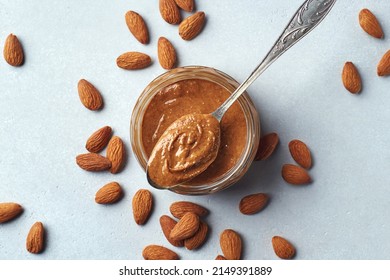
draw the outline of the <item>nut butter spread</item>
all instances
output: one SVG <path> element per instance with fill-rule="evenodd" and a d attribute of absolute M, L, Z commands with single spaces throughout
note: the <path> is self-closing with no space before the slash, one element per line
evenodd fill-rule
<path fill-rule="evenodd" d="M 206 80 L 196 79 L 189 79 L 177 82 L 162 89 L 151 100 L 145 112 L 142 123 L 142 142 L 146 154 L 149 158 L 153 149 L 159 139 L 171 124 L 183 116 L 190 114 L 208 114 L 212 112 L 222 104 L 230 95 L 229 91 L 217 84 Z M 241 156 L 246 145 L 247 137 L 247 130 L 245 117 L 240 105 L 237 102 L 231 106 L 222 119 L 220 125 L 220 143 L 218 153 L 216 158 L 207 169 L 190 181 L 185 184 L 189 185 L 201 185 L 211 183 L 229 171 L 237 162 Z M 181 163 L 181 158 L 188 156 L 185 151 L 187 145 L 193 145 L 192 141 L 197 134 L 186 133 L 186 137 L 180 137 L 176 138 L 174 152 L 169 154 L 170 167 L 189 166 L 191 162 L 190 157 Z M 211 160 L 204 156 L 197 155 L 193 159 Z M 212 145 L 206 141 L 208 148 L 204 146 L 203 151 L 207 151 Z M 152 172 L 149 171 L 149 177 Z"/>

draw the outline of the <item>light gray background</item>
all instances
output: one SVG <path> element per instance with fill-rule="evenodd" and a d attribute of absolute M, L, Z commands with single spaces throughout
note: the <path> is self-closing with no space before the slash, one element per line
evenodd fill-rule
<path fill-rule="evenodd" d="M 131 152 L 129 141 L 129 122 L 132 109 L 140 93 L 149 82 L 164 71 L 157 62 L 156 46 L 159 35 L 171 40 L 177 50 L 180 65 L 204 65 L 217 68 L 242 81 L 255 67 L 277 38 L 303 0 L 230 0 L 196 1 L 196 8 L 206 12 L 207 23 L 202 33 L 193 41 L 185 42 L 178 35 L 177 27 L 165 23 L 160 16 L 157 1 L 120 1 L 0 0 L 0 46 L 11 31 L 19 37 L 24 47 L 26 59 L 23 67 L 13 68 L 0 58 L 0 202 L 13 201 L 23 205 L 25 212 L 14 221 L 0 225 L 0 259 L 142 259 L 142 248 L 149 244 L 159 244 L 175 250 L 184 259 L 214 259 L 220 252 L 218 236 L 224 228 L 233 228 L 241 234 L 244 242 L 243 259 L 277 259 L 271 247 L 271 236 L 280 235 L 289 239 L 297 248 L 296 259 L 389 259 L 390 176 L 389 167 L 390 78 L 379 78 L 376 74 L 376 64 L 390 46 L 390 1 L 359 1 L 339 0 L 334 9 L 321 25 L 284 55 L 251 86 L 249 92 L 260 113 L 263 133 L 278 132 L 281 142 L 273 156 L 267 161 L 254 163 L 241 181 L 229 189 L 213 195 L 192 197 L 178 195 L 168 191 L 157 191 L 148 186 L 144 173 Z M 166 241 L 160 229 L 158 218 L 168 212 L 169 205 L 176 200 L 190 200 L 208 207 L 211 213 L 206 220 L 211 228 L 207 243 L 197 251 L 175 248 Z M 121 174 L 84 172 L 75 164 L 75 155 L 85 152 L 85 141 L 92 132 L 107 124 L 126 142 L 130 160 Z M 284 182 L 279 172 L 283 163 L 293 163 L 288 151 L 288 142 L 295 138 L 305 141 L 313 152 L 314 165 L 310 173 L 314 181 L 311 185 L 296 187 Z M 149 188 L 154 195 L 155 208 L 146 226 L 137 226 L 133 220 L 131 206 L 132 195 L 140 188 Z M 78 99 L 77 82 L 81 77 L 91 81 L 102 93 L 106 105 L 101 112 L 93 112 L 84 108 Z M 129 33 L 123 15 L 129 10 L 135 10 L 144 16 L 150 31 L 151 42 L 146 46 L 140 44 Z M 154 62 L 151 67 L 138 71 L 125 71 L 116 66 L 116 57 L 127 51 L 141 51 L 150 54 Z M 25 239 L 30 227 L 36 221 L 42 221 L 47 229 L 47 247 L 42 255 L 30 255 L 25 248 Z M 241 197 L 256 192 L 267 192 L 271 197 L 271 202 L 265 210 L 253 216 L 244 216 L 237 210 Z M 104 206 L 94 203 L 95 192 L 103 185 L 114 180 L 119 182 L 125 190 L 125 198 L 116 205 Z M 358 24 L 358 12 L 366 6 L 380 19 L 386 36 L 384 40 L 374 39 L 362 31 Z M 344 89 L 341 80 L 341 71 L 345 61 L 354 61 L 362 76 L 363 90 L 360 95 L 352 95 Z"/>

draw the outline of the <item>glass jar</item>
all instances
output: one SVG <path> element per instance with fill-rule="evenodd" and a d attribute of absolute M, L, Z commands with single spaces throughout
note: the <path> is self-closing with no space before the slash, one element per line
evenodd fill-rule
<path fill-rule="evenodd" d="M 239 86 L 239 83 L 226 74 L 218 70 L 212 68 L 201 66 L 187 66 L 173 69 L 159 76 L 148 85 L 141 94 L 136 103 L 131 116 L 130 135 L 132 149 L 141 167 L 146 170 L 148 158 L 143 146 L 142 135 L 142 124 L 145 112 L 152 98 L 162 89 L 170 85 L 183 80 L 194 79 L 200 79 L 209 81 L 217 84 L 221 86 L 231 93 Z M 182 184 L 169 189 L 177 193 L 189 195 L 214 193 L 230 186 L 237 182 L 246 172 L 253 161 L 256 154 L 260 137 L 260 123 L 257 111 L 252 101 L 247 93 L 243 93 L 237 100 L 240 105 L 245 117 L 247 128 L 247 140 L 246 145 L 239 159 L 233 168 L 212 182 L 202 185 L 190 185 Z"/>

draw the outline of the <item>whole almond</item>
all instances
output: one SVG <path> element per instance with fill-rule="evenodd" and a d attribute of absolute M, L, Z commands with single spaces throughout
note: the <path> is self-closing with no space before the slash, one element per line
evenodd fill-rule
<path fill-rule="evenodd" d="M 103 105 L 103 100 L 101 95 L 99 91 L 91 83 L 84 79 L 81 79 L 78 83 L 78 92 L 80 100 L 84 106 L 88 109 L 93 111 L 101 109 Z"/>
<path fill-rule="evenodd" d="M 22 206 L 16 203 L 10 202 L 6 202 L 4 203 L 0 203 L 0 224 L 3 223 L 4 223 L 13 219 L 20 215 L 23 211 L 23 210 Z"/>
<path fill-rule="evenodd" d="M 227 260 L 239 260 L 241 257 L 242 245 L 242 241 L 240 236 L 238 233 L 231 229 L 225 229 L 220 235 L 220 246 L 224 256 Z"/>
<path fill-rule="evenodd" d="M 268 159 L 273 153 L 279 142 L 279 138 L 277 133 L 270 133 L 261 137 L 260 140 L 259 145 L 255 158 L 256 161 Z"/>
<path fill-rule="evenodd" d="M 116 182 L 110 182 L 99 189 L 96 193 L 95 198 L 95 202 L 99 204 L 110 204 L 114 203 L 118 201 L 122 198 L 123 194 L 123 192 L 121 186 Z"/>
<path fill-rule="evenodd" d="M 172 24 L 178 24 L 181 22 L 181 18 L 180 11 L 174 0 L 159 0 L 159 7 L 160 13 L 162 17 L 167 23 Z"/>
<path fill-rule="evenodd" d="M 20 42 L 17 37 L 13 34 L 11 32 L 6 39 L 4 47 L 3 52 L 4 57 L 7 63 L 13 66 L 19 66 L 23 64 L 24 60 L 24 54 L 22 46 Z"/>
<path fill-rule="evenodd" d="M 153 205 L 153 199 L 152 195 L 150 191 L 146 189 L 141 189 L 137 191 L 133 197 L 132 202 L 133 216 L 135 221 L 138 225 L 142 225 L 146 223 L 151 213 Z"/>
<path fill-rule="evenodd" d="M 170 243 L 174 246 L 179 247 L 183 247 L 184 245 L 184 241 L 182 240 L 174 240 L 169 237 L 172 230 L 177 223 L 174 219 L 166 215 L 162 215 L 159 220 L 164 235 L 168 241 Z"/>
<path fill-rule="evenodd" d="M 217 260 L 226 260 L 226 258 L 225 257 L 221 255 L 216 255 L 218 256 L 214 259 Z"/>
<path fill-rule="evenodd" d="M 193 236 L 189 238 L 184 240 L 184 246 L 189 250 L 193 250 L 198 248 L 201 246 L 202 246 L 206 239 L 208 231 L 208 226 L 205 222 L 201 221 L 200 222 L 199 228 L 197 231 Z"/>
<path fill-rule="evenodd" d="M 113 175 L 121 171 L 123 167 L 125 161 L 126 153 L 125 149 L 124 144 L 120 137 L 117 136 L 113 136 L 108 143 L 106 156 L 111 162 L 111 166 L 110 171 Z"/>
<path fill-rule="evenodd" d="M 187 12 L 192 12 L 194 8 L 194 0 L 175 0 L 176 4 L 182 9 Z"/>
<path fill-rule="evenodd" d="M 41 253 L 43 251 L 44 245 L 44 228 L 42 223 L 41 222 L 37 222 L 35 223 L 34 223 L 29 232 L 26 239 L 26 248 L 28 252 L 35 254 Z"/>
<path fill-rule="evenodd" d="M 360 11 L 359 16 L 359 23 L 363 30 L 370 35 L 376 38 L 380 39 L 384 36 L 382 28 L 374 14 L 369 10 L 368 9 L 364 9 Z"/>
<path fill-rule="evenodd" d="M 99 154 L 93 153 L 87 153 L 85 154 L 81 154 L 76 157 L 76 162 L 79 166 L 81 168 L 87 171 L 102 171 L 107 170 L 111 168 L 111 161 L 105 157 Z"/>
<path fill-rule="evenodd" d="M 390 75 L 390 50 L 388 50 L 383 56 L 380 61 L 377 67 L 377 72 L 378 76 L 386 76 Z"/>
<path fill-rule="evenodd" d="M 267 204 L 269 200 L 269 196 L 267 194 L 263 193 L 258 193 L 254 194 L 248 195 L 241 199 L 239 205 L 239 209 L 241 213 L 247 215 L 251 215 L 257 213 L 263 209 L 264 209 Z"/>
<path fill-rule="evenodd" d="M 204 25 L 205 21 L 205 13 L 201 11 L 190 16 L 183 20 L 179 26 L 179 34 L 183 40 L 191 40 L 197 36 L 201 31 Z"/>
<path fill-rule="evenodd" d="M 125 15 L 125 20 L 128 27 L 130 31 L 133 35 L 140 43 L 145 44 L 149 43 L 149 34 L 147 26 L 142 16 L 140 15 L 136 12 L 132 11 L 128 11 Z"/>
<path fill-rule="evenodd" d="M 151 63 L 151 59 L 149 55 L 139 52 L 127 52 L 120 55 L 117 59 L 117 66 L 124 69 L 129 70 L 133 70 L 142 69 L 148 67 Z"/>
<path fill-rule="evenodd" d="M 143 250 L 142 254 L 144 259 L 147 260 L 178 260 L 179 256 L 173 251 L 165 247 L 158 245 L 147 245 Z"/>
<path fill-rule="evenodd" d="M 98 153 L 104 149 L 107 145 L 111 137 L 112 130 L 110 126 L 105 126 L 96 131 L 87 139 L 86 146 L 85 146 L 88 151 L 94 153 Z"/>
<path fill-rule="evenodd" d="M 285 259 L 292 259 L 294 256 L 296 251 L 294 246 L 287 240 L 282 237 L 278 236 L 274 236 L 272 239 L 272 243 L 275 254 L 280 258 Z"/>
<path fill-rule="evenodd" d="M 346 62 L 343 68 L 342 75 L 342 81 L 345 88 L 350 92 L 354 94 L 358 93 L 360 92 L 362 87 L 362 83 L 360 75 L 357 69 L 353 63 L 351 62 Z"/>
<path fill-rule="evenodd" d="M 303 168 L 299 166 L 291 164 L 284 164 L 282 168 L 282 176 L 284 180 L 288 183 L 295 185 L 309 184 L 311 181 L 311 179 L 307 171 Z"/>
<path fill-rule="evenodd" d="M 176 64 L 176 52 L 173 46 L 169 40 L 164 37 L 160 37 L 158 41 L 158 59 L 160 64 L 163 68 L 168 70 L 174 68 Z"/>
<path fill-rule="evenodd" d="M 309 149 L 305 143 L 300 140 L 296 139 L 295 139 L 289 142 L 289 150 L 292 157 L 299 165 L 306 169 L 310 169 L 312 165 L 312 160 L 311 153 Z"/>
<path fill-rule="evenodd" d="M 201 217 L 206 216 L 209 212 L 206 208 L 198 204 L 192 202 L 186 201 L 179 201 L 172 203 L 170 206 L 170 211 L 173 216 L 179 219 L 183 217 L 187 212 L 191 212 L 196 214 Z"/>
<path fill-rule="evenodd" d="M 170 236 L 169 234 L 170 239 L 175 240 L 183 240 L 191 237 L 196 233 L 199 228 L 200 223 L 199 216 L 191 212 L 187 212 L 178 222 L 171 231 Z"/>

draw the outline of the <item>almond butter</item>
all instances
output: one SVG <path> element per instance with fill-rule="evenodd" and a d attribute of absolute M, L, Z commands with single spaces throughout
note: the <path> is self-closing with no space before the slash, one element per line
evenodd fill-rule
<path fill-rule="evenodd" d="M 20 215 L 23 211 L 23 210 L 22 206 L 16 203 L 10 202 L 6 202 L 4 203 L 0 203 L 0 224 L 3 223 L 4 223 L 13 219 Z"/>
<path fill-rule="evenodd" d="M 136 12 L 132 11 L 128 11 L 125 15 L 125 20 L 128 27 L 130 31 L 133 35 L 140 43 L 145 44 L 149 43 L 149 32 L 146 24 L 142 16 L 140 15 Z"/>
<path fill-rule="evenodd" d="M 162 17 L 167 23 L 172 24 L 179 24 L 181 21 L 181 17 L 179 9 L 174 0 L 159 0 L 159 7 L 160 13 Z"/>
<path fill-rule="evenodd" d="M 187 12 L 192 12 L 194 8 L 194 0 L 175 0 L 176 4 L 182 9 Z"/>
<path fill-rule="evenodd" d="M 225 229 L 220 235 L 220 246 L 224 256 L 227 260 L 239 260 L 241 257 L 242 245 L 242 241 L 240 236 L 238 233 L 231 229 Z"/>
<path fill-rule="evenodd" d="M 299 165 L 306 169 L 310 169 L 312 165 L 312 160 L 311 153 L 309 149 L 305 143 L 300 140 L 296 139 L 295 139 L 289 142 L 289 150 L 292 157 Z"/>
<path fill-rule="evenodd" d="M 117 136 L 113 136 L 108 143 L 106 156 L 111 163 L 112 164 L 110 170 L 111 174 L 115 174 L 121 171 L 123 167 L 126 157 L 126 153 L 125 149 L 124 144 L 121 138 Z"/>
<path fill-rule="evenodd" d="M 86 144 L 86 148 L 89 152 L 94 153 L 98 153 L 104 149 L 107 145 L 111 137 L 112 130 L 110 126 L 104 126 L 98 130 L 93 133 L 87 140 Z"/>
<path fill-rule="evenodd" d="M 356 67 L 352 62 L 346 62 L 343 68 L 342 75 L 342 81 L 345 88 L 350 92 L 354 94 L 361 92 L 362 84 L 361 78 L 359 72 Z"/>
<path fill-rule="evenodd" d="M 359 23 L 363 30 L 370 35 L 376 38 L 380 39 L 384 37 L 383 31 L 379 22 L 375 16 L 371 11 L 367 9 L 364 9 L 360 11 L 359 16 Z"/>
<path fill-rule="evenodd" d="M 183 217 L 187 212 L 191 212 L 196 214 L 201 217 L 206 216 L 209 212 L 206 208 L 198 204 L 192 202 L 186 201 L 179 201 L 172 203 L 170 206 L 170 211 L 173 216 L 179 219 Z"/>
<path fill-rule="evenodd" d="M 152 195 L 150 191 L 146 189 L 141 189 L 137 191 L 133 197 L 132 202 L 133 216 L 135 221 L 138 225 L 142 225 L 146 223 L 151 213 L 153 205 L 153 199 Z"/>
<path fill-rule="evenodd" d="M 294 246 L 287 240 L 282 237 L 278 236 L 274 236 L 272 239 L 272 243 L 275 254 L 280 258 L 285 259 L 292 259 L 294 256 L 296 251 Z"/>
<path fill-rule="evenodd" d="M 170 234 L 172 230 L 177 223 L 174 219 L 166 215 L 162 215 L 159 220 L 164 235 L 168 241 L 170 243 L 174 246 L 179 247 L 183 247 L 184 245 L 184 241 L 182 240 L 174 240 L 170 238 Z"/>
<path fill-rule="evenodd" d="M 98 190 L 95 196 L 95 202 L 99 204 L 110 204 L 114 203 L 118 201 L 122 198 L 123 194 L 123 192 L 121 186 L 116 182 L 110 182 L 102 187 Z"/>
<path fill-rule="evenodd" d="M 79 166 L 81 168 L 87 171 L 100 171 L 107 170 L 111 168 L 111 164 L 110 160 L 105 157 L 95 153 L 88 153 L 84 154 L 81 154 L 76 157 L 76 162 Z"/>
<path fill-rule="evenodd" d="M 386 76 L 390 75 L 390 50 L 388 50 L 383 56 L 378 64 L 377 68 L 377 72 L 378 76 Z"/>
<path fill-rule="evenodd" d="M 221 255 L 216 255 L 218 256 L 214 259 L 217 260 L 226 260 L 226 258 L 225 257 Z"/>
<path fill-rule="evenodd" d="M 93 111 L 101 109 L 103 105 L 103 100 L 100 92 L 88 81 L 84 79 L 81 79 L 78 83 L 78 92 L 81 103 L 88 109 Z"/>
<path fill-rule="evenodd" d="M 258 193 L 254 194 L 248 195 L 241 199 L 239 205 L 239 209 L 241 213 L 247 215 L 251 215 L 259 212 L 263 209 L 264 209 L 267 204 L 269 200 L 269 196 L 267 194 L 263 193 Z"/>
<path fill-rule="evenodd" d="M 311 181 L 311 179 L 307 171 L 303 168 L 299 166 L 291 164 L 284 164 L 282 168 L 282 176 L 284 180 L 288 183 L 295 185 L 309 184 Z"/>
<path fill-rule="evenodd" d="M 197 231 L 193 236 L 189 238 L 184 240 L 184 246 L 189 250 L 193 250 L 198 248 L 203 245 L 206 239 L 208 231 L 208 226 L 205 222 L 201 221 L 200 222 L 199 228 Z"/>
<path fill-rule="evenodd" d="M 173 46 L 169 40 L 164 37 L 160 37 L 158 41 L 158 57 L 160 65 L 165 69 L 169 70 L 170 69 L 174 68 L 176 64 L 176 52 Z"/>
<path fill-rule="evenodd" d="M 7 63 L 13 66 L 19 66 L 23 64 L 24 60 L 24 54 L 22 46 L 19 40 L 15 35 L 11 33 L 6 39 L 4 47 L 3 52 L 4 57 Z"/>
<path fill-rule="evenodd" d="M 259 145 L 255 158 L 256 161 L 268 159 L 273 153 L 279 142 L 279 138 L 277 133 L 270 133 L 261 137 L 260 140 Z"/>
<path fill-rule="evenodd" d="M 205 21 L 205 13 L 201 11 L 200 11 L 188 17 L 181 22 L 179 26 L 179 34 L 183 40 L 191 40 L 197 36 L 201 31 L 204 25 Z"/>
<path fill-rule="evenodd" d="M 142 254 L 144 259 L 147 260 L 178 260 L 179 256 L 173 251 L 165 247 L 158 245 L 147 245 L 143 250 Z"/>
<path fill-rule="evenodd" d="M 169 236 L 171 240 L 183 240 L 191 237 L 196 233 L 199 228 L 200 223 L 199 216 L 191 212 L 187 212 L 178 222 L 172 230 Z"/>
<path fill-rule="evenodd" d="M 120 55 L 117 59 L 117 66 L 124 69 L 129 70 L 133 70 L 142 69 L 148 67 L 151 63 L 151 59 L 149 55 L 139 52 L 127 52 Z"/>
<path fill-rule="evenodd" d="M 26 243 L 26 248 L 28 252 L 35 254 L 41 253 L 43 251 L 44 245 L 44 228 L 42 223 L 41 222 L 38 222 L 34 223 L 29 232 L 27 236 Z"/>

